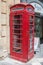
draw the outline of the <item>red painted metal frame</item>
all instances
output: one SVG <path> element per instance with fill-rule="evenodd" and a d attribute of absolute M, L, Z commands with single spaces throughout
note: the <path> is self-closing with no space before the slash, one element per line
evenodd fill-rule
<path fill-rule="evenodd" d="M 27 5 L 22 4 L 18 4 L 13 6 L 10 8 L 10 56 L 15 59 L 19 60 L 23 62 L 26 62 L 31 59 L 34 55 L 34 29 L 33 32 L 33 43 L 32 47 L 33 45 L 32 52 L 30 52 L 29 48 L 30 50 L 30 39 L 29 41 L 30 37 L 29 30 L 30 30 L 29 23 L 30 25 L 29 21 L 30 23 L 30 16 L 33 16 L 34 18 L 34 12 L 32 12 L 32 13 L 27 11 L 26 8 L 30 7 L 31 8 L 34 10 L 33 6 L 29 5 L 31 4 Z M 21 44 L 22 52 L 20 53 L 13 52 L 12 48 L 13 50 L 13 38 L 12 33 L 13 35 L 13 28 L 12 30 L 13 26 L 13 20 L 12 22 L 14 15 L 16 15 L 17 14 L 22 14 L 22 43 Z M 25 9 L 21 11 L 12 12 L 12 8 L 13 9 L 17 7 L 23 7 Z M 34 19 L 33 21 L 33 27 L 34 25 Z"/>

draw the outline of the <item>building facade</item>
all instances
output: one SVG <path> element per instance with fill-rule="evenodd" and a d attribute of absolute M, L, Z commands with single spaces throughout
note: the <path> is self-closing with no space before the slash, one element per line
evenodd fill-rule
<path fill-rule="evenodd" d="M 9 54 L 10 50 L 9 51 L 10 47 L 10 24 L 9 20 L 10 12 L 10 7 L 14 5 L 15 4 L 19 3 L 21 1 L 19 0 L 0 0 L 0 50 L 5 51 L 7 51 Z M 1 52 L 0 51 L 0 53 L 1 53 Z M 1 56 L 1 55 L 0 54 L 0 56 Z"/>

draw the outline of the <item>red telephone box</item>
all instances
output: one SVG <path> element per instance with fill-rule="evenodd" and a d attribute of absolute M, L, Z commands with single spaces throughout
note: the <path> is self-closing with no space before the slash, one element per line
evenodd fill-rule
<path fill-rule="evenodd" d="M 25 62 L 32 58 L 34 55 L 34 7 L 32 5 L 28 4 L 17 4 L 13 6 L 10 8 L 10 56 L 15 59 Z"/>

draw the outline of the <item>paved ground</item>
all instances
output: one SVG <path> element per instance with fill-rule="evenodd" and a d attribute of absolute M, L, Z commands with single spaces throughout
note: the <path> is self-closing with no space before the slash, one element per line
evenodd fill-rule
<path fill-rule="evenodd" d="M 43 58 L 39 58 L 35 57 L 28 62 L 27 63 L 23 63 L 16 60 L 12 59 L 8 57 L 3 60 L 0 60 L 0 65 L 43 65 Z"/>

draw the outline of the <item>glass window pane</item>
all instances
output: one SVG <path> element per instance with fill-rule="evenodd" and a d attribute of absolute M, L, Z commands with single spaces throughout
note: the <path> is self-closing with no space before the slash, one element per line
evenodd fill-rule
<path fill-rule="evenodd" d="M 37 37 L 41 37 L 41 18 L 39 17 L 35 17 L 35 36 Z"/>
<path fill-rule="evenodd" d="M 15 14 L 13 18 L 13 25 L 14 23 L 13 28 L 13 32 L 14 30 L 13 34 L 14 32 L 13 37 L 13 52 L 21 53 L 22 49 L 21 48 L 22 39 L 21 38 L 22 34 L 21 36 L 22 31 L 21 26 L 22 26 L 21 21 L 22 23 L 21 17 L 22 19 L 22 15 L 17 15 Z"/>

